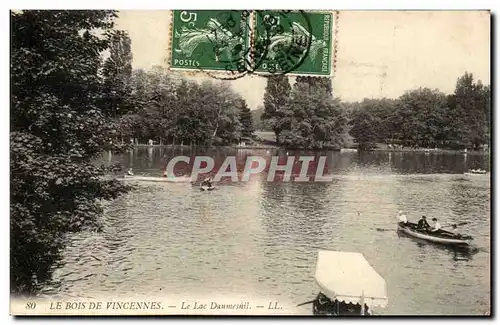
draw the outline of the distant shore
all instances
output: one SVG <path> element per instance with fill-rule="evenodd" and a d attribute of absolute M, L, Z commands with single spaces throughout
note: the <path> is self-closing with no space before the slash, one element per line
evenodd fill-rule
<path fill-rule="evenodd" d="M 432 154 L 436 154 L 436 153 L 440 154 L 442 153 L 453 154 L 472 155 L 487 155 L 491 152 L 487 151 L 469 151 L 465 152 L 462 150 L 440 149 L 431 149 L 427 150 L 423 149 L 415 149 L 409 148 L 397 149 L 393 149 L 377 148 L 372 150 L 373 151 L 397 152 L 414 152 Z"/>
<path fill-rule="evenodd" d="M 140 144 L 136 144 L 138 145 L 133 145 L 133 147 L 142 148 L 154 147 L 159 148 L 183 148 L 200 147 L 204 147 L 211 148 L 209 147 L 218 148 L 224 148 L 245 149 L 279 149 L 281 148 L 276 146 L 270 145 L 251 145 L 245 146 L 237 145 L 205 146 L 200 146 L 178 145 L 156 145 Z"/>
<path fill-rule="evenodd" d="M 411 152 L 415 153 L 438 154 L 451 154 L 472 155 L 489 155 L 491 151 L 469 151 L 465 152 L 462 150 L 440 149 L 423 149 L 405 148 L 401 149 L 377 148 L 373 148 L 375 149 L 363 151 L 366 152 L 375 152 L 404 153 Z M 269 150 L 279 149 L 288 150 L 304 150 L 311 151 L 311 149 L 300 149 L 284 148 L 276 146 L 264 144 L 263 145 L 257 144 L 244 146 L 240 145 L 214 146 L 212 148 L 230 148 L 234 149 Z M 187 148 L 196 147 L 198 146 L 180 145 L 160 145 L 156 144 L 152 145 L 144 144 L 133 145 L 134 148 Z M 355 148 L 343 148 L 339 149 L 331 149 L 319 150 L 322 151 L 329 151 L 352 152 L 360 152 Z"/>

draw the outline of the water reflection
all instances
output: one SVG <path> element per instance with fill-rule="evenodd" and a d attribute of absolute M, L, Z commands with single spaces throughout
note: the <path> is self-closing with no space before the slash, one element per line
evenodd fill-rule
<path fill-rule="evenodd" d="M 428 249 L 432 251 L 439 251 L 444 254 L 450 256 L 453 261 L 471 261 L 475 254 L 479 253 L 480 249 L 478 247 L 471 245 L 466 246 L 462 246 L 446 245 L 437 243 L 433 243 L 407 235 L 399 231 L 397 236 L 403 240 L 412 240 L 422 253 L 422 256 L 425 255 L 426 250 Z M 419 261 L 424 263 L 424 258 Z"/>

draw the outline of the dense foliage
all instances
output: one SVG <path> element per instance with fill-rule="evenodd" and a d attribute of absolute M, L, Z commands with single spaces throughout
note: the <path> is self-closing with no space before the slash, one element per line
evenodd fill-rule
<path fill-rule="evenodd" d="M 343 145 L 347 131 L 348 116 L 345 109 L 339 100 L 333 97 L 332 92 L 331 79 L 318 77 L 298 77 L 288 96 L 289 86 L 288 76 L 277 76 L 269 78 L 264 99 L 264 113 L 260 117 L 270 125 L 276 136 L 277 142 L 281 145 L 291 148 L 318 149 L 339 148 Z"/>
<path fill-rule="evenodd" d="M 437 90 L 432 90 L 428 88 L 420 88 L 406 92 L 396 100 L 384 99 L 366 99 L 361 102 L 348 104 L 350 111 L 350 135 L 354 137 L 359 144 L 360 149 L 369 149 L 377 143 L 397 144 L 405 146 L 433 148 L 437 147 L 456 149 L 464 148 L 477 149 L 484 144 L 489 144 L 490 138 L 491 96 L 491 90 L 489 86 L 484 87 L 480 81 L 474 82 L 472 74 L 467 73 L 458 79 L 455 94 L 447 95 Z"/>
<path fill-rule="evenodd" d="M 240 108 L 239 106 L 240 111 L 239 122 L 240 122 L 242 127 L 241 132 L 241 140 L 244 141 L 252 140 L 255 136 L 254 133 L 255 131 L 253 123 L 253 117 L 250 109 L 244 100 L 240 100 Z"/>
<path fill-rule="evenodd" d="M 137 99 L 138 107 L 135 111 L 131 111 L 120 119 L 121 140 L 133 138 L 142 143 L 152 140 L 159 144 L 210 145 L 227 145 L 236 143 L 245 138 L 248 139 L 253 137 L 253 126 L 251 116 L 245 101 L 226 84 L 207 81 L 200 83 L 183 79 L 174 74 L 165 72 L 161 67 L 156 67 L 150 71 L 138 70 L 132 72 L 131 83 L 132 92 Z"/>
<path fill-rule="evenodd" d="M 114 35 L 108 31 L 113 27 L 115 11 L 27 11 L 11 13 L 11 59 L 10 164 L 11 178 L 10 213 L 11 290 L 15 293 L 31 293 L 50 277 L 51 266 L 56 262 L 63 247 L 66 233 L 100 228 L 99 217 L 102 211 L 99 199 L 113 199 L 128 189 L 116 181 L 104 180 L 105 167 L 91 163 L 103 150 L 121 150 L 113 141 L 116 133 L 111 119 L 119 114 L 114 104 L 102 105 L 114 91 L 105 85 L 101 72 L 103 65 L 101 54 L 108 49 Z"/>
<path fill-rule="evenodd" d="M 272 127 L 268 125 L 268 120 L 264 120 L 260 117 L 263 115 L 264 111 L 264 106 L 260 104 L 257 108 L 251 111 L 252 116 L 253 120 L 253 123 L 255 130 L 268 131 L 272 131 Z"/>
<path fill-rule="evenodd" d="M 290 115 L 290 99 L 291 87 L 287 76 L 283 75 L 276 75 L 274 76 L 268 77 L 264 97 L 264 111 L 261 116 L 262 120 L 266 121 L 267 124 L 276 135 L 276 141 L 279 145 L 281 141 L 280 135 L 285 128 L 287 123 L 287 119 Z"/>
<path fill-rule="evenodd" d="M 282 132 L 282 144 L 291 148 L 318 149 L 335 148 L 342 147 L 347 129 L 347 115 L 345 109 L 338 99 L 333 98 L 332 94 L 331 81 L 329 78 L 312 77 L 297 77 L 296 81 L 293 87 L 290 99 L 289 108 L 284 121 L 284 129 Z"/>

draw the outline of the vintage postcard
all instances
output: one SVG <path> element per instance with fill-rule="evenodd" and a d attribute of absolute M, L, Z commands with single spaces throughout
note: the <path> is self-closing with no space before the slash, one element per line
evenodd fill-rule
<path fill-rule="evenodd" d="M 368 316 L 491 315 L 491 162 L 490 11 L 206 10 L 11 10 L 10 197 L 10 314 L 15 315 L 268 315 Z"/>

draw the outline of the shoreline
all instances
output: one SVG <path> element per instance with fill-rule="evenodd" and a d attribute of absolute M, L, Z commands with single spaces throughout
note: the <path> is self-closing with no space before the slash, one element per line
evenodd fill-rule
<path fill-rule="evenodd" d="M 132 148 L 218 148 L 246 149 L 257 150 L 283 150 L 298 151 L 302 150 L 307 151 L 319 151 L 317 152 L 325 151 L 361 153 L 364 152 L 374 152 L 405 153 L 410 152 L 415 153 L 436 154 L 461 154 L 465 156 L 470 155 L 490 155 L 491 151 L 470 151 L 464 152 L 463 150 L 441 149 L 431 149 L 427 150 L 423 149 L 415 149 L 409 148 L 399 149 L 377 148 L 371 150 L 359 151 L 355 148 L 324 149 L 319 150 L 299 148 L 289 148 L 270 145 L 263 145 L 261 146 L 257 145 L 241 146 L 237 145 L 217 146 L 200 146 L 178 145 L 157 145 L 139 144 L 137 145 L 133 145 Z"/>
<path fill-rule="evenodd" d="M 404 149 L 393 149 L 377 148 L 370 151 L 376 151 L 397 152 L 413 152 L 430 154 L 435 153 L 461 154 L 465 156 L 468 155 L 489 155 L 491 151 L 470 151 L 464 152 L 463 150 L 441 149 L 431 149 L 427 150 L 423 149 L 410 149 L 412 148 Z"/>

